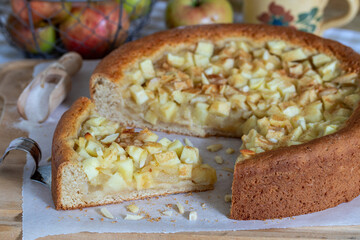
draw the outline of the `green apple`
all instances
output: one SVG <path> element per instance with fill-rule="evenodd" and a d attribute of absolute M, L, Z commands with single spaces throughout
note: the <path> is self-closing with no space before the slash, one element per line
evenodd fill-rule
<path fill-rule="evenodd" d="M 149 10 L 150 8 L 151 1 L 149 0 L 125 0 L 123 7 L 130 17 L 131 20 L 133 20 L 145 15 Z"/>
<path fill-rule="evenodd" d="M 170 0 L 167 6 L 166 13 L 166 23 L 168 28 L 172 28 L 180 26 L 201 24 L 224 23 L 233 23 L 233 12 L 231 4 L 226 0 Z"/>
<path fill-rule="evenodd" d="M 46 53 L 51 51 L 55 45 L 56 39 L 56 35 L 54 27 L 49 25 L 44 24 L 44 23 L 34 29 L 34 36 L 32 33 L 28 24 L 24 22 L 20 21 L 14 16 L 10 15 L 7 21 L 6 27 L 12 39 L 16 45 L 25 50 L 31 53 L 46 52 Z M 36 44 L 34 40 L 35 35 Z"/>

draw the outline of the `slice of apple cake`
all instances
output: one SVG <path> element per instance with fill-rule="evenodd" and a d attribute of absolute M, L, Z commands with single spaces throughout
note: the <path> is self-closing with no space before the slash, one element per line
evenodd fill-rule
<path fill-rule="evenodd" d="M 217 179 L 215 170 L 207 164 L 202 164 L 198 149 L 190 146 L 185 146 L 178 140 L 171 141 L 165 137 L 158 141 L 159 136 L 147 129 L 138 132 L 133 129 L 124 128 L 117 123 L 100 116 L 94 111 L 94 106 L 89 99 L 81 98 L 64 115 L 60 121 L 54 136 L 53 151 L 53 184 L 52 188 L 56 209 L 68 209 L 107 204 L 168 194 L 195 191 L 212 190 Z"/>

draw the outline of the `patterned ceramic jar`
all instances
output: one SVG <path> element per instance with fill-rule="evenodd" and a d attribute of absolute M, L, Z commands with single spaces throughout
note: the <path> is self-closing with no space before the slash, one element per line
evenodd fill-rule
<path fill-rule="evenodd" d="M 356 16 L 359 8 L 359 0 L 347 0 L 349 7 L 348 11 L 345 15 L 338 18 L 323 21 L 324 10 L 329 0 L 244 0 L 243 12 L 244 14 L 244 21 L 248 23 L 261 23 L 275 25 L 292 27 L 302 31 L 318 34 L 320 34 L 325 30 L 332 27 L 339 27 L 348 23 Z"/>

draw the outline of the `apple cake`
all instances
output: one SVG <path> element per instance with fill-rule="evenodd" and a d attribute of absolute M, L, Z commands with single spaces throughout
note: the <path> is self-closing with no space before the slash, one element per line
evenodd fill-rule
<path fill-rule="evenodd" d="M 185 146 L 178 140 L 172 141 L 166 138 L 158 139 L 158 135 L 146 129 L 137 132 L 133 129 L 124 128 L 117 122 L 110 121 L 98 115 L 94 108 L 94 104 L 88 98 L 80 98 L 62 117 L 56 129 L 54 136 L 52 154 L 52 193 L 56 209 L 72 209 L 113 203 L 175 193 L 212 190 L 217 179 L 215 170 L 207 164 L 202 164 L 198 149 L 191 146 Z"/>
<path fill-rule="evenodd" d="M 100 115 L 128 126 L 203 137 L 213 135 L 220 136 L 241 137 L 240 155 L 236 163 L 232 188 L 232 204 L 230 217 L 234 219 L 263 219 L 285 217 L 319 211 L 353 199 L 360 194 L 360 137 L 359 114 L 357 108 L 360 97 L 359 82 L 360 56 L 351 49 L 333 41 L 288 28 L 260 25 L 229 24 L 197 26 L 161 32 L 127 44 L 114 51 L 101 61 L 91 77 L 90 92 Z"/>

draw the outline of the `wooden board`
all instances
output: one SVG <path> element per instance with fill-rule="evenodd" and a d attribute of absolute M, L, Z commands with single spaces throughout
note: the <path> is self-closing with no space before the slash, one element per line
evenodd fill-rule
<path fill-rule="evenodd" d="M 232 239 L 288 239 L 298 238 L 305 239 L 313 239 L 326 238 L 333 239 L 360 238 L 360 226 L 340 226 L 338 227 L 312 227 L 285 229 L 255 230 L 247 231 L 213 232 L 192 232 L 168 234 L 148 234 L 128 233 L 124 234 L 112 233 L 101 234 L 93 233 L 83 233 L 52 236 L 41 238 L 42 239 L 72 239 L 76 240 L 87 239 L 157 239 L 227 239 L 230 237 Z M 22 239 L 22 197 L 21 193 L 23 169 L 25 162 L 25 154 L 21 152 L 12 152 L 0 166 L 0 239 Z M 26 136 L 26 133 L 12 127 L 12 123 L 20 117 L 16 110 L 16 100 L 21 91 L 31 79 L 33 67 L 40 61 L 28 60 L 10 63 L 0 66 L 0 153 L 2 154 L 11 140 L 20 136 Z"/>

